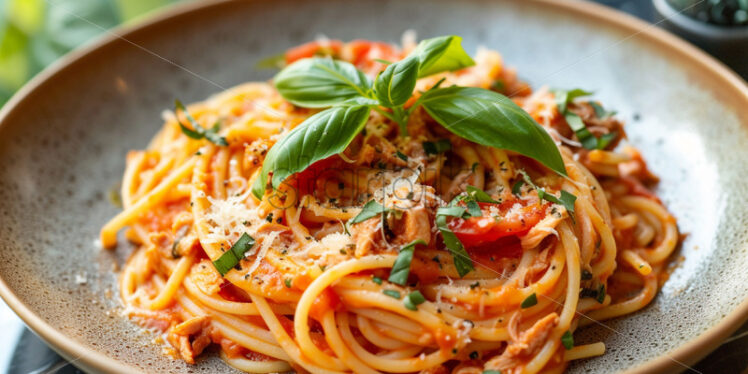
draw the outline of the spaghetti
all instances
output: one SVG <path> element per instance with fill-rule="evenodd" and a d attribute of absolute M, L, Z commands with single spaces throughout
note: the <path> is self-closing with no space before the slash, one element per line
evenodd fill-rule
<path fill-rule="evenodd" d="M 418 79 L 416 94 L 439 84 L 479 87 L 508 95 L 553 137 L 568 176 L 560 176 L 532 159 L 513 152 L 473 143 L 445 130 L 422 108 L 413 111 L 407 122 L 408 136 L 402 136 L 386 112 L 372 111 L 364 127 L 344 152 L 317 162 L 258 199 L 250 191 L 272 146 L 318 110 L 301 108 L 286 101 L 270 83 L 247 83 L 165 116 L 165 124 L 145 150 L 129 152 L 122 187 L 123 211 L 101 228 L 102 246 L 115 247 L 118 231 L 126 227 L 125 236 L 138 247 L 121 273 L 120 292 L 128 314 L 144 325 L 165 332 L 173 353 L 192 364 L 209 345 L 219 345 L 221 357 L 230 365 L 245 372 L 378 373 L 519 373 L 562 372 L 569 361 L 604 354 L 604 343 L 573 345 L 573 331 L 581 325 L 633 313 L 653 300 L 668 259 L 678 241 L 676 221 L 647 187 L 656 181 L 638 152 L 625 142 L 622 125 L 596 102 L 579 99 L 559 100 L 566 93 L 543 88 L 533 92 L 494 51 L 479 50 L 474 66 Z M 292 49 L 285 56 L 288 63 L 315 55 L 328 55 L 355 65 L 372 77 L 416 47 L 407 39 L 401 48 L 373 41 L 318 41 Z M 461 241 L 465 255 L 446 250 L 448 235 Z M 594 150 L 582 145 L 590 135 L 600 141 Z M 459 260 L 474 264 L 467 274 L 458 268 Z M 573 126 L 577 118 L 583 123 L 586 135 Z M 457 208 L 458 215 L 443 215 L 448 207 Z"/>

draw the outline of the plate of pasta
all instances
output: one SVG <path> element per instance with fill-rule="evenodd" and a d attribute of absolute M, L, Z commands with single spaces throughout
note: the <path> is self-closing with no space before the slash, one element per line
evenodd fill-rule
<path fill-rule="evenodd" d="M 223 2 L 182 5 L 135 28 L 113 33 L 42 73 L 0 112 L 0 246 L 0 294 L 27 324 L 69 360 L 91 372 L 404 373 L 504 373 L 661 372 L 686 370 L 748 318 L 745 214 L 748 130 L 748 88 L 735 74 L 677 38 L 602 7 L 572 2 L 300 2 Z"/>

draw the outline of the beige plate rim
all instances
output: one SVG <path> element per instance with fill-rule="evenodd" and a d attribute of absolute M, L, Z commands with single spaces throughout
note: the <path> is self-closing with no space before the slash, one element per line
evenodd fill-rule
<path fill-rule="evenodd" d="M 644 38 L 704 68 L 705 74 L 709 74 L 740 97 L 748 104 L 748 85 L 735 73 L 720 62 L 690 44 L 675 36 L 634 17 L 598 4 L 574 0 L 565 1 L 549 0 L 531 0 L 542 5 L 574 13 L 584 18 L 612 25 L 631 33 L 629 37 L 634 36 Z M 63 74 L 68 67 L 92 52 L 120 38 L 126 39 L 129 35 L 168 20 L 173 17 L 232 2 L 232 0 L 214 0 L 205 2 L 190 2 L 174 5 L 134 25 L 116 28 L 93 42 L 73 51 L 57 61 L 36 76 L 16 93 L 0 111 L 0 126 L 11 113 L 45 81 L 58 74 Z M 68 337 L 39 317 L 12 292 L 4 279 L 0 278 L 0 296 L 31 329 L 61 354 L 82 369 L 93 372 L 139 372 L 139 369 L 119 362 Z M 627 370 L 627 374 L 674 372 L 681 371 L 708 354 L 748 319 L 748 298 L 718 323 L 697 337 L 664 355 Z"/>

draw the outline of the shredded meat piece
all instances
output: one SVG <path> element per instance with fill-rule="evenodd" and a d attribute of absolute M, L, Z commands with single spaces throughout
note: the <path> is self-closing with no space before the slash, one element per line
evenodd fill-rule
<path fill-rule="evenodd" d="M 199 289 L 209 295 L 215 294 L 219 292 L 224 281 L 221 276 L 210 261 L 206 259 L 204 259 L 193 265 L 190 271 L 190 277 Z"/>
<path fill-rule="evenodd" d="M 171 345 L 178 350 L 184 361 L 190 364 L 195 364 L 195 358 L 207 347 L 212 343 L 210 327 L 210 319 L 206 316 L 197 316 L 172 327 L 168 335 L 168 340 Z"/>
<path fill-rule="evenodd" d="M 529 329 L 519 334 L 518 340 L 510 343 L 501 355 L 493 358 L 486 363 L 485 368 L 491 370 L 498 370 L 503 373 L 514 374 L 522 371 L 522 363 L 532 356 L 536 351 L 540 349 L 552 331 L 559 322 L 559 318 L 556 313 L 552 313 L 539 320 Z"/>
<path fill-rule="evenodd" d="M 402 220 L 398 220 L 390 225 L 395 233 L 396 237 L 395 242 L 399 244 L 406 244 L 419 239 L 424 241 L 428 244 L 431 240 L 432 233 L 431 226 L 431 218 L 426 208 L 422 206 L 417 206 L 403 212 Z"/>
<path fill-rule="evenodd" d="M 343 225 L 339 222 L 325 222 L 322 227 L 315 232 L 312 233 L 316 240 L 320 240 L 325 237 L 331 234 L 338 233 L 343 233 L 344 229 Z"/>
<path fill-rule="evenodd" d="M 355 229 L 353 235 L 353 239 L 356 243 L 355 256 L 360 257 L 364 256 L 370 253 L 376 243 L 377 243 L 380 236 L 380 228 L 381 218 L 373 218 L 355 225 Z"/>
<path fill-rule="evenodd" d="M 467 170 L 461 172 L 454 177 L 444 197 L 445 201 L 451 201 L 454 197 L 458 195 L 464 191 L 468 185 L 475 185 L 475 179 L 476 177 L 472 170 Z"/>

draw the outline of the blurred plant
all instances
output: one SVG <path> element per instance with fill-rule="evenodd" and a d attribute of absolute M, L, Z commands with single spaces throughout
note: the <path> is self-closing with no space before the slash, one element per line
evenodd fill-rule
<path fill-rule="evenodd" d="M 130 21 L 152 10 L 178 0 L 0 0 L 0 105 L 6 102 L 14 92 L 39 71 L 72 49 L 90 40 L 104 31 L 121 23 Z"/>
<path fill-rule="evenodd" d="M 733 26 L 748 25 L 748 0 L 672 0 L 667 1 L 678 11 L 682 11 L 693 18 L 701 21 L 723 26 Z"/>

